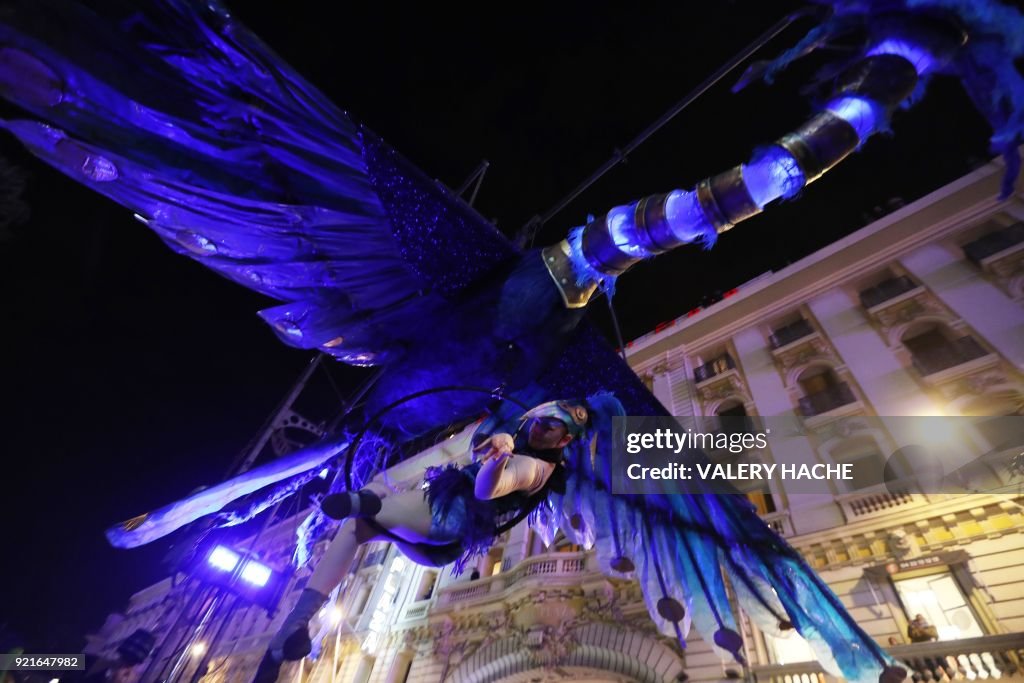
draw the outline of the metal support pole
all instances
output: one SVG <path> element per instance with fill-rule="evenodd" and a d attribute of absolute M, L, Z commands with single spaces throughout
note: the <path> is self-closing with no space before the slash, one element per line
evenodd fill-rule
<path fill-rule="evenodd" d="M 233 463 L 225 474 L 225 480 L 246 471 L 250 468 L 272 435 L 278 421 L 282 414 L 289 410 L 294 402 L 305 387 L 315 370 L 319 367 L 323 354 L 316 353 L 288 393 L 264 424 L 259 436 L 251 444 Z"/>
<path fill-rule="evenodd" d="M 198 639 L 199 636 L 211 619 L 214 612 L 220 604 L 223 599 L 223 592 L 219 589 L 213 590 L 213 596 L 205 610 L 201 619 L 182 648 L 169 675 L 164 679 L 165 683 L 175 683 L 184 672 L 187 666 L 187 659 L 194 644 Z"/>

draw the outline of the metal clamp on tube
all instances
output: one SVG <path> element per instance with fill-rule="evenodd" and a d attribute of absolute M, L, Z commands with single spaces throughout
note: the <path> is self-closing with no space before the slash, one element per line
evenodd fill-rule
<path fill-rule="evenodd" d="M 669 193 L 646 196 L 636 204 L 634 220 L 636 227 L 636 236 L 640 244 L 644 249 L 652 254 L 659 254 L 664 253 L 679 246 L 683 243 L 673 232 L 667 218 L 666 205 Z"/>
<path fill-rule="evenodd" d="M 586 259 L 595 269 L 603 274 L 617 276 L 625 272 L 630 267 L 643 259 L 639 256 L 629 254 L 618 247 L 612 234 L 608 219 L 608 213 L 585 226 L 582 237 L 582 252 Z"/>
<path fill-rule="evenodd" d="M 856 129 L 848 122 L 828 110 L 816 115 L 795 131 L 781 138 L 777 144 L 787 150 L 796 160 L 805 177 L 805 185 L 813 182 L 855 150 L 860 142 Z"/>
<path fill-rule="evenodd" d="M 757 214 L 762 211 L 751 196 L 744 180 L 742 166 L 738 165 L 727 171 L 701 181 L 696 187 L 697 197 L 701 207 L 709 221 L 718 233 L 725 232 L 740 222 Z"/>
<path fill-rule="evenodd" d="M 544 248 L 542 252 L 542 257 L 547 270 L 560 294 L 564 305 L 569 309 L 582 308 L 586 306 L 596 290 L 599 283 L 595 278 L 584 278 L 584 284 L 579 283 L 580 278 L 570 257 L 570 246 L 568 241 L 563 239 L 559 242 Z"/>

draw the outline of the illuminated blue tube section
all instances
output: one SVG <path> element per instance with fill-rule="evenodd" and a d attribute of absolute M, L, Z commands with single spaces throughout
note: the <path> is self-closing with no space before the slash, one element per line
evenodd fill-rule
<path fill-rule="evenodd" d="M 669 195 L 666 201 L 666 219 L 673 234 L 683 243 L 699 242 L 709 246 L 714 243 L 717 234 L 715 228 L 711 225 L 699 203 L 695 191 L 674 190 Z"/>
<path fill-rule="evenodd" d="M 880 41 L 865 54 L 871 56 L 888 54 L 902 57 L 913 65 L 919 76 L 925 73 L 935 66 L 937 61 L 930 51 L 917 43 L 903 38 L 889 37 Z"/>
<path fill-rule="evenodd" d="M 761 210 L 769 203 L 779 198 L 788 198 L 794 196 L 805 184 L 805 176 L 796 159 L 785 149 L 779 146 L 772 146 L 757 152 L 749 164 L 742 165 L 743 179 L 750 196 Z"/>
<path fill-rule="evenodd" d="M 827 110 L 849 123 L 856 131 L 861 144 L 871 135 L 879 130 L 885 124 L 886 116 L 884 109 L 876 103 L 866 98 L 854 96 L 845 96 L 833 100 L 826 105 Z"/>
<path fill-rule="evenodd" d="M 637 203 L 632 204 L 615 207 L 608 212 L 606 219 L 609 233 L 615 246 L 622 252 L 632 257 L 642 259 L 654 255 L 645 249 L 640 244 L 636 234 L 637 229 L 635 218 Z"/>

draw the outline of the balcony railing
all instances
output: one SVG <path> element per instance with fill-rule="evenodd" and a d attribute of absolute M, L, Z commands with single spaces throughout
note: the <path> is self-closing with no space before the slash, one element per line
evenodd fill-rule
<path fill-rule="evenodd" d="M 789 511 L 785 510 L 777 512 L 761 515 L 762 520 L 774 531 L 778 534 L 784 537 L 792 536 L 794 532 L 793 529 Z"/>
<path fill-rule="evenodd" d="M 875 286 L 860 292 L 859 297 L 864 308 L 870 309 L 882 303 L 914 289 L 919 286 L 907 276 L 899 276 L 884 281 Z"/>
<path fill-rule="evenodd" d="M 1024 633 L 1011 633 L 967 639 L 903 645 L 887 648 L 888 652 L 907 670 L 912 681 L 991 680 L 1024 680 Z M 795 663 L 753 666 L 752 671 L 758 683 L 816 683 L 837 680 L 824 673 L 816 661 Z"/>
<path fill-rule="evenodd" d="M 847 383 L 841 382 L 818 392 L 799 398 L 799 411 L 805 417 L 811 417 L 831 411 L 844 405 L 856 402 L 856 398 Z"/>
<path fill-rule="evenodd" d="M 736 367 L 734 359 L 728 354 L 722 354 L 722 355 L 698 367 L 694 371 L 694 377 L 696 382 L 701 382 L 723 373 Z"/>
<path fill-rule="evenodd" d="M 995 231 L 962 246 L 966 258 L 979 265 L 986 258 L 1024 242 L 1024 222 L 1018 222 L 1006 227 Z"/>
<path fill-rule="evenodd" d="M 852 521 L 877 514 L 887 514 L 895 508 L 921 504 L 925 501 L 919 497 L 915 498 L 910 492 L 902 489 L 888 490 L 889 489 L 880 490 L 876 490 L 860 493 L 844 494 L 837 497 L 837 501 L 840 505 L 848 521 Z"/>
<path fill-rule="evenodd" d="M 777 349 L 814 333 L 815 331 L 809 321 L 805 319 L 800 320 L 780 328 L 774 330 L 769 339 L 770 343 L 772 349 Z"/>
<path fill-rule="evenodd" d="M 921 375 L 930 375 L 984 356 L 989 353 L 971 336 L 965 336 L 951 342 L 948 346 L 934 347 L 913 352 L 912 357 L 914 366 Z"/>
<path fill-rule="evenodd" d="M 462 582 L 438 590 L 438 601 L 440 605 L 448 605 L 481 599 L 488 595 L 501 593 L 524 580 L 537 577 L 543 581 L 565 577 L 579 576 L 587 571 L 586 552 L 563 553 L 556 552 L 531 557 L 518 564 L 510 571 L 466 583 Z"/>

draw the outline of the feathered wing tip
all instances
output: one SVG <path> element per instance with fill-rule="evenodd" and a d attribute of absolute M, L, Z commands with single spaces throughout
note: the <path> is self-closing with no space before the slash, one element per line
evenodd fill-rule
<path fill-rule="evenodd" d="M 560 524 L 568 537 L 582 543 L 594 543 L 601 568 L 612 576 L 637 576 L 651 617 L 664 635 L 677 637 L 683 645 L 691 622 L 721 657 L 744 661 L 744 645 L 729 591 L 762 631 L 778 637 L 797 632 L 808 641 L 824 668 L 855 683 L 874 683 L 893 661 L 851 618 L 838 599 L 794 551 L 758 517 L 752 505 L 741 495 L 703 493 L 666 495 L 658 489 L 647 495 L 611 495 L 612 418 L 625 412 L 612 394 L 601 394 L 586 399 L 593 416 L 592 440 L 581 440 L 568 455 L 569 476 L 564 496 L 552 495 L 532 520 L 540 533 L 552 536 Z"/>
<path fill-rule="evenodd" d="M 297 543 L 292 555 L 291 564 L 295 569 L 300 569 L 306 566 L 313 558 L 313 550 L 318 540 L 328 528 L 332 525 L 333 521 L 326 517 L 318 507 L 312 510 L 302 522 L 296 530 Z"/>

